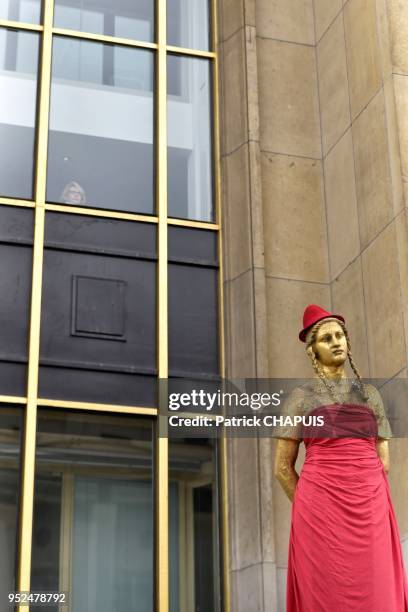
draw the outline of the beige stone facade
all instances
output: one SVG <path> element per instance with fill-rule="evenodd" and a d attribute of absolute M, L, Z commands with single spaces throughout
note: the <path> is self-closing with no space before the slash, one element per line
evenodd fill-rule
<path fill-rule="evenodd" d="M 408 3 L 394 0 L 219 0 L 223 214 L 225 270 L 226 373 L 228 377 L 300 377 L 312 374 L 297 333 L 305 304 L 316 303 L 345 315 L 350 333 L 355 361 L 364 377 L 407 377 L 408 317 L 408 235 L 407 230 L 408 170 Z M 286 568 L 291 506 L 273 476 L 274 441 L 234 439 L 229 446 L 229 476 L 232 612 L 272 612 L 284 610 Z M 391 463 L 390 484 L 404 548 L 408 548 L 408 440 L 395 439 L 390 442 Z M 299 472 L 304 454 L 296 464 Z"/>

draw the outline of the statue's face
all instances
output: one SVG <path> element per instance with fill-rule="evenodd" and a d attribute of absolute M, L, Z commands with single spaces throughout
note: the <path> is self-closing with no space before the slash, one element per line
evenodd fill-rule
<path fill-rule="evenodd" d="M 340 366 L 347 360 L 347 341 L 343 330 L 339 323 L 330 321 L 321 326 L 317 333 L 315 343 L 313 347 L 317 358 L 323 366 Z"/>

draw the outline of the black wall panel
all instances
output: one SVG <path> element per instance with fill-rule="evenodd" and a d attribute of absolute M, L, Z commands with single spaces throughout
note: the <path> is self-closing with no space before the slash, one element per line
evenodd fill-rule
<path fill-rule="evenodd" d="M 0 205 L 0 395 L 26 396 L 26 385 L 28 354 L 29 315 L 31 287 L 32 263 L 33 210 Z"/>
<path fill-rule="evenodd" d="M 53 215 L 47 218 L 45 241 L 40 352 L 40 386 L 39 393 L 41 397 L 138 405 L 154 403 L 156 367 L 156 277 L 155 228 L 142 224 L 70 215 Z"/>
<path fill-rule="evenodd" d="M 169 375 L 174 376 L 213 377 L 219 375 L 218 352 L 218 316 L 217 309 L 218 273 L 217 269 L 197 266 L 177 264 L 169 264 Z"/>
<path fill-rule="evenodd" d="M 212 265 L 216 266 L 218 263 L 217 240 L 218 234 L 211 230 L 205 230 L 185 228 L 178 226 L 169 226 L 168 245 L 168 256 L 170 261 L 180 261 Z"/>

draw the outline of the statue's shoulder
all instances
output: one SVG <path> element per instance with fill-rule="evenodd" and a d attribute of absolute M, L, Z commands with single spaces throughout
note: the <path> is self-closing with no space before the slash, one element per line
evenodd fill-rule
<path fill-rule="evenodd" d="M 374 401 L 378 399 L 378 397 L 381 397 L 379 390 L 373 384 L 369 383 L 363 383 L 364 385 L 364 390 L 369 400 Z"/>

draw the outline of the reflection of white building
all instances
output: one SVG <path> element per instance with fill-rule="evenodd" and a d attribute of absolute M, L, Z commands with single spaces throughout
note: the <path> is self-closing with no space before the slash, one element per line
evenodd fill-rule
<path fill-rule="evenodd" d="M 48 172 L 48 200 L 58 202 L 65 186 L 71 181 L 88 184 L 84 188 L 90 199 L 90 203 L 98 201 L 107 208 L 152 212 L 153 202 L 154 92 L 154 52 L 129 47 L 109 46 L 96 42 L 59 37 L 54 37 L 49 129 L 50 161 Z M 211 157 L 211 132 L 208 121 L 201 120 L 211 115 L 210 74 L 207 62 L 199 59 L 183 59 L 169 54 L 168 152 L 174 173 L 179 174 L 176 181 L 170 173 L 169 180 L 170 205 L 194 218 L 208 218 L 212 200 Z M 38 36 L 24 32 L 10 36 L 4 30 L 0 35 L 0 51 L 5 59 L 11 50 L 16 60 L 2 73 L 2 88 L 11 94 L 1 99 L 2 122 L 9 128 L 4 138 L 6 148 L 13 153 L 12 146 L 6 147 L 6 140 L 15 139 L 11 127 L 34 129 L 36 111 L 38 44 Z M 100 180 L 99 169 L 104 163 L 110 145 L 112 159 L 133 155 L 134 182 L 124 189 L 129 180 L 128 173 L 120 172 L 120 167 L 113 166 L 111 174 L 106 176 L 107 185 Z M 139 202 L 135 205 L 133 193 L 139 184 Z M 100 160 L 101 142 L 104 138 L 105 157 Z M 21 151 L 17 148 L 15 152 L 17 166 Z M 32 138 L 33 133 L 26 130 L 26 137 Z M 121 142 L 129 143 L 122 152 Z M 90 31 L 98 30 L 97 22 Z M 117 196 L 121 191 L 124 203 Z M 146 172 L 150 177 L 147 185 Z"/>

